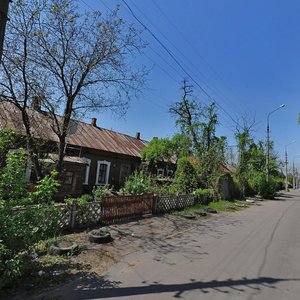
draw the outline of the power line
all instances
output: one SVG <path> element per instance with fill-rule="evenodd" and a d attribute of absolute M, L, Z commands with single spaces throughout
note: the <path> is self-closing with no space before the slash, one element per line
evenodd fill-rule
<path fill-rule="evenodd" d="M 195 63 L 190 60 L 168 37 L 156 26 L 140 8 L 131 0 L 130 1 L 134 6 L 140 13 L 140 14 L 144 16 L 144 18 L 148 20 L 148 21 L 161 35 L 184 59 L 190 64 L 190 66 L 196 70 L 196 72 L 190 69 L 194 74 L 197 73 L 204 79 L 201 79 L 201 80 L 205 86 L 213 92 L 217 92 L 221 97 L 225 98 L 226 102 L 231 106 L 232 104 L 230 100 L 226 100 L 227 97 L 221 94 L 220 90 L 219 90 L 210 83 L 208 79 L 199 69 L 200 68 L 195 68 Z M 183 35 L 173 24 L 169 21 L 180 34 Z M 157 7 L 158 9 L 158 6 L 152 1 Z M 162 15 L 166 17 L 164 14 Z M 161 10 L 160 11 L 162 14 Z M 198 78 L 197 74 L 196 75 Z"/>
<path fill-rule="evenodd" d="M 129 5 L 125 0 L 122 0 L 125 6 L 129 11 L 137 22 L 148 32 L 151 34 L 151 35 L 161 46 L 175 62 L 185 74 L 200 90 L 202 92 L 207 96 L 210 101 L 211 102 L 215 102 L 217 107 L 225 113 L 234 124 L 238 125 L 238 124 L 233 118 L 218 102 L 213 99 L 210 95 L 194 78 L 184 67 L 180 61 L 176 58 L 175 54 L 171 53 L 173 52 L 166 47 L 163 43 L 135 14 Z M 156 51 L 152 48 L 153 47 L 147 46 L 157 55 L 170 67 L 180 76 L 182 77 L 182 76 L 174 67 L 174 66 L 168 63 L 165 58 L 164 58 Z M 168 72 L 159 65 L 157 64 L 155 65 L 158 67 L 171 78 L 177 83 L 178 83 L 174 77 Z M 100 0 L 103 5 L 109 10 L 112 11 L 112 9 L 108 6 L 106 4 L 103 0 Z M 94 11 L 96 11 L 94 9 L 83 0 L 81 0 L 81 2 Z M 153 60 L 148 56 L 144 53 L 145 56 L 153 62 Z M 224 119 L 224 115 L 220 115 L 220 118 Z M 223 126 L 225 127 L 224 123 Z"/>
<path fill-rule="evenodd" d="M 150 33 L 150 34 L 161 46 L 169 55 L 173 60 L 180 68 L 189 79 L 207 96 L 210 101 L 216 103 L 217 106 L 229 117 L 231 121 L 237 125 L 239 125 L 234 119 L 218 102 L 214 100 L 206 90 L 196 81 L 184 67 L 178 60 L 171 50 L 169 50 L 159 38 L 136 16 L 132 9 L 126 1 L 127 0 L 122 0 L 122 1 L 135 19 L 142 27 Z"/>
<path fill-rule="evenodd" d="M 194 51 L 197 56 L 205 63 L 215 76 L 219 78 L 225 85 L 227 85 L 223 78 L 219 75 L 209 62 L 201 55 L 199 51 L 190 41 L 185 35 L 172 21 L 168 16 L 159 6 L 154 0 L 151 0 L 154 5 L 156 8 L 164 17 L 173 28 L 181 35 L 184 40 Z M 216 90 L 225 98 L 226 98 L 231 102 L 229 98 L 225 95 L 217 88 L 215 87 Z M 229 89 L 234 93 L 235 93 L 231 88 Z M 240 109 L 239 112 L 240 113 L 241 113 Z"/>

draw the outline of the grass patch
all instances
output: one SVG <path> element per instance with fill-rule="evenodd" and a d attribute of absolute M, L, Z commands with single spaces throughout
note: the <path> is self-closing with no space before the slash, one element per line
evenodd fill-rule
<path fill-rule="evenodd" d="M 209 207 L 210 207 L 218 211 L 218 212 L 223 211 L 236 211 L 240 210 L 240 209 L 239 205 L 235 202 L 224 200 L 220 200 L 222 201 L 213 202 L 209 203 Z"/>
<path fill-rule="evenodd" d="M 193 214 L 191 215 L 195 214 L 196 211 L 200 211 L 205 209 L 206 207 L 207 209 L 207 206 L 200 204 L 196 204 L 196 205 L 189 207 L 185 208 L 182 212 L 186 214 Z"/>
<path fill-rule="evenodd" d="M 194 215 L 197 211 L 201 211 L 201 210 L 205 211 L 205 209 L 209 207 L 214 209 L 219 212 L 226 211 L 237 211 L 242 209 L 248 207 L 247 205 L 237 202 L 233 201 L 222 200 L 220 201 L 212 202 L 208 205 L 198 204 L 195 205 L 190 207 L 186 207 L 186 208 L 180 211 L 178 211 L 172 212 L 177 215 L 184 214 L 189 214 Z"/>

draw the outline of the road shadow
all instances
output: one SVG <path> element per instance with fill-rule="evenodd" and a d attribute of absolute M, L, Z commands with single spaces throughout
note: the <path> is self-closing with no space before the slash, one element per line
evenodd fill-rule
<path fill-rule="evenodd" d="M 269 277 L 245 278 L 235 280 L 229 279 L 221 281 L 213 280 L 215 281 L 202 282 L 191 279 L 191 282 L 180 284 L 164 284 L 156 283 L 147 285 L 127 287 L 119 287 L 120 283 L 110 282 L 107 279 L 103 278 L 92 278 L 74 289 L 73 295 L 73 299 L 109 298 L 115 298 L 137 296 L 153 294 L 159 296 L 159 294 L 166 293 L 174 293 L 174 298 L 180 298 L 183 293 L 189 291 L 198 290 L 203 293 L 208 293 L 213 290 L 222 293 L 229 293 L 228 288 L 240 292 L 244 292 L 246 287 L 259 291 L 262 287 L 271 288 L 276 288 L 275 284 L 285 281 L 300 281 L 300 279 L 278 278 Z"/>
<path fill-rule="evenodd" d="M 166 215 L 163 217 L 155 217 L 147 220 L 132 222 L 124 226 L 111 226 L 112 234 L 116 234 L 116 239 L 120 236 L 135 245 L 137 245 L 140 250 L 149 252 L 155 251 L 156 255 L 152 259 L 171 265 L 177 264 L 172 260 L 170 261 L 168 257 L 170 253 L 181 253 L 187 260 L 192 261 L 195 254 L 200 260 L 202 255 L 207 255 L 206 251 L 201 251 L 201 245 L 198 240 L 194 238 L 195 234 L 199 235 L 208 234 L 218 239 L 227 234 L 224 230 L 225 225 L 233 227 L 241 226 L 242 221 L 238 220 L 233 216 L 213 216 L 212 218 L 208 219 L 199 218 L 195 220 L 186 220 L 178 216 L 172 215 Z"/>

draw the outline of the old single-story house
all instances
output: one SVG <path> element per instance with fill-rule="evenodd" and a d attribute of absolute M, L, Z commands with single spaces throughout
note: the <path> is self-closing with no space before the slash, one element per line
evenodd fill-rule
<path fill-rule="evenodd" d="M 147 141 L 141 139 L 139 131 L 134 137 L 97 126 L 97 120 L 93 117 L 90 124 L 85 123 L 77 120 L 72 120 L 67 138 L 67 144 L 65 149 L 63 183 L 60 191 L 60 195 L 67 195 L 74 196 L 91 191 L 94 186 L 109 184 L 117 189 L 123 185 L 125 180 L 132 172 L 140 167 L 141 163 L 141 150 L 148 145 Z M 52 121 L 47 113 L 32 108 L 28 108 L 28 113 L 33 126 L 33 133 L 36 138 L 45 142 L 41 147 L 43 153 L 41 160 L 46 163 L 53 163 L 57 159 L 56 148 L 58 138 L 51 127 Z M 25 130 L 22 121 L 20 111 L 12 105 L 8 103 L 0 103 L 0 128 L 8 127 L 13 129 L 21 136 L 25 136 Z M 27 177 L 32 179 L 32 173 L 30 176 L 30 163 L 26 170 Z M 164 171 L 163 166 L 155 172 L 167 174 L 167 169 Z"/>

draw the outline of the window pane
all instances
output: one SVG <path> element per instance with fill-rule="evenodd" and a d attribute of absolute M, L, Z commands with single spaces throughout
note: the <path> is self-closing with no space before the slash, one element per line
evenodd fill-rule
<path fill-rule="evenodd" d="M 106 184 L 106 180 L 107 168 L 107 164 L 100 164 L 99 168 L 99 172 L 98 183 L 101 184 Z"/>

